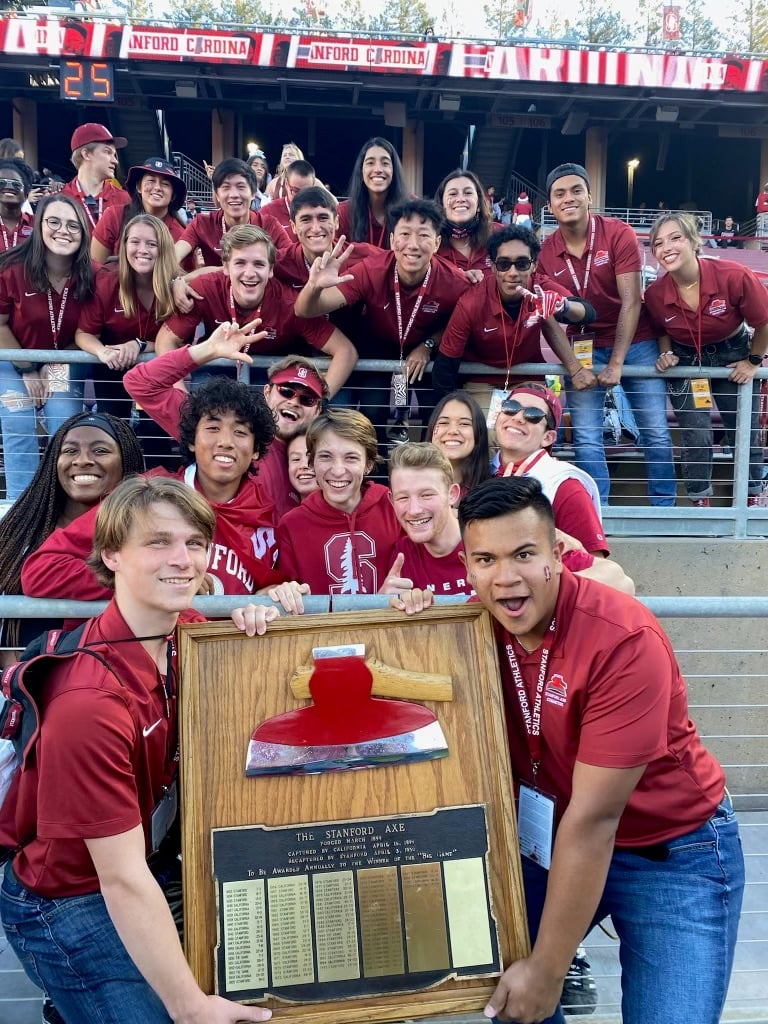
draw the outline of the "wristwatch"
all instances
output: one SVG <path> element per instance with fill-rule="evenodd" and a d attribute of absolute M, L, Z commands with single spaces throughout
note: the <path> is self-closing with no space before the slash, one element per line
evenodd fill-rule
<path fill-rule="evenodd" d="M 437 347 L 437 343 L 434 338 L 429 338 L 422 343 L 427 350 L 431 352 Z"/>
<path fill-rule="evenodd" d="M 139 346 L 139 354 L 143 354 L 147 347 L 147 341 L 137 338 L 135 338 Z"/>
<path fill-rule="evenodd" d="M 750 353 L 747 358 L 750 363 L 754 366 L 761 366 L 764 357 L 754 354 Z"/>

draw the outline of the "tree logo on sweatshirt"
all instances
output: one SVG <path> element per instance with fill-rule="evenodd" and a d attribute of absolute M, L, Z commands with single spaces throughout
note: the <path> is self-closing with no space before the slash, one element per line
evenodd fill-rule
<path fill-rule="evenodd" d="M 365 532 L 356 532 L 352 534 L 346 532 L 334 535 L 324 544 L 326 571 L 329 578 L 334 581 L 328 591 L 333 594 L 375 594 L 378 589 L 375 562 L 376 549 L 373 538 Z"/>

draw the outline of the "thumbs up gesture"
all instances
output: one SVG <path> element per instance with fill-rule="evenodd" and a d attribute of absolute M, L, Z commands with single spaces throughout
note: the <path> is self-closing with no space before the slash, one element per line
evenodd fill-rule
<path fill-rule="evenodd" d="M 413 581 L 409 578 L 401 575 L 405 559 L 404 555 L 401 553 L 396 556 L 395 560 L 378 592 L 382 594 L 393 594 L 398 595 L 402 593 L 413 589 Z"/>

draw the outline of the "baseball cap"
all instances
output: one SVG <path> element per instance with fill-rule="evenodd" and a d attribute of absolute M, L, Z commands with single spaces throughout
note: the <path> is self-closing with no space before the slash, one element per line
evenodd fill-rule
<path fill-rule="evenodd" d="M 70 149 L 74 152 L 84 146 L 94 143 L 112 143 L 117 150 L 127 146 L 127 139 L 123 137 L 114 137 L 106 126 L 99 123 L 90 122 L 79 126 L 72 135 Z"/>
<path fill-rule="evenodd" d="M 544 385 L 533 382 L 527 382 L 516 386 L 510 390 L 506 397 L 509 398 L 517 398 L 521 395 L 530 395 L 544 400 L 549 408 L 554 422 L 554 429 L 558 429 L 562 420 L 563 412 L 562 406 L 558 398 L 553 391 Z"/>
<path fill-rule="evenodd" d="M 184 203 L 187 193 L 186 183 L 176 174 L 174 167 L 165 159 L 158 157 L 146 158 L 143 164 L 134 166 L 129 169 L 126 177 L 125 188 L 131 195 L 135 194 L 140 180 L 143 175 L 150 173 L 167 178 L 172 184 L 174 196 L 173 206 L 175 210 Z"/>
<path fill-rule="evenodd" d="M 269 385 L 288 384 L 299 385 L 310 391 L 320 399 L 324 398 L 324 390 L 323 383 L 317 372 L 306 366 L 299 364 L 295 364 L 278 371 L 269 378 Z"/>
<path fill-rule="evenodd" d="M 585 168 L 581 165 L 574 163 L 564 163 L 554 168 L 547 176 L 546 181 L 545 189 L 548 199 L 554 182 L 560 178 L 567 176 L 574 175 L 581 178 L 585 181 L 587 188 L 591 190 L 591 186 L 589 176 Z"/>

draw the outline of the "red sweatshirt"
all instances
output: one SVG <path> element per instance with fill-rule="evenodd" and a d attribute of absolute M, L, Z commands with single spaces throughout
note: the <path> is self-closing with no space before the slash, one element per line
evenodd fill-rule
<path fill-rule="evenodd" d="M 166 433 L 178 441 L 180 413 L 186 394 L 173 386 L 200 366 L 190 357 L 190 346 L 185 346 L 157 357 L 149 362 L 137 364 L 124 374 L 123 383 L 128 393 Z M 298 497 L 293 490 L 288 477 L 287 466 L 287 453 L 285 443 L 276 437 L 264 457 L 257 464 L 258 483 L 266 499 L 274 505 L 276 521 L 287 511 L 298 505 Z"/>
<path fill-rule="evenodd" d="M 244 477 L 238 492 L 231 501 L 220 504 L 210 502 L 216 518 L 216 527 L 209 557 L 208 572 L 214 580 L 214 594 L 247 595 L 287 579 L 273 567 L 276 556 L 274 531 L 275 517 L 273 505 L 265 503 L 255 478 L 249 475 Z M 22 572 L 22 590 L 28 596 L 83 600 L 111 599 L 113 591 L 103 586 L 85 563 L 93 547 L 93 542 L 98 504 L 66 527 L 56 529 L 39 548 L 26 558 Z M 195 466 L 191 465 L 171 474 L 162 469 L 152 470 L 147 476 L 174 476 L 199 490 L 195 482 Z"/>
<path fill-rule="evenodd" d="M 291 510 L 282 517 L 278 525 L 279 567 L 285 578 L 309 584 L 313 594 L 375 594 L 382 585 L 394 561 L 396 543 L 401 533 L 386 487 L 373 481 L 364 485 L 360 505 L 348 515 L 331 507 L 319 491 L 309 495 L 298 508 Z"/>

